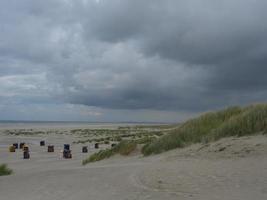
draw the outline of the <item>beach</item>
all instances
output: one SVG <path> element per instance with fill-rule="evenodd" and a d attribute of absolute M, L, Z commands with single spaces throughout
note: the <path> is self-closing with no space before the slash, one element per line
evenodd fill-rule
<path fill-rule="evenodd" d="M 99 150 L 94 148 L 93 144 L 86 144 L 90 148 L 88 153 L 81 153 L 81 148 L 84 144 L 73 144 L 80 136 L 69 134 L 72 128 L 63 126 L 59 130 L 64 134 L 54 133 L 52 128 L 50 134 L 26 135 L 12 135 L 1 132 L 0 139 L 0 163 L 6 163 L 14 171 L 13 175 L 0 177 L 0 188 L 1 200 L 19 199 L 24 200 L 39 200 L 63 199 L 70 200 L 77 199 L 81 200 L 90 199 L 123 199 L 128 200 L 141 199 L 173 199 L 224 200 L 222 199 L 234 200 L 238 199 L 247 200 L 255 199 L 259 200 L 267 199 L 267 137 L 262 135 L 237 138 L 226 138 L 207 145 L 198 144 L 182 149 L 176 149 L 162 154 L 145 157 L 137 151 L 128 156 L 116 155 L 108 159 L 83 166 L 81 161 Z M 14 153 L 8 152 L 8 146 L 15 142 L 25 142 L 30 148 L 30 160 L 22 160 L 22 151 L 18 150 Z M 67 143 L 71 144 L 72 159 L 66 159 L 62 158 L 63 145 Z M 50 143 L 55 146 L 55 153 L 47 153 L 47 147 Z M 39 143 L 42 139 L 46 141 L 46 147 L 41 147 Z M 100 149 L 104 149 L 109 147 L 103 144 Z"/>

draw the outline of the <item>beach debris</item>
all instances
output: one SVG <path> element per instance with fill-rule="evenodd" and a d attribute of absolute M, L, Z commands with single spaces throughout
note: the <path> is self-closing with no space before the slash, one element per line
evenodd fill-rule
<path fill-rule="evenodd" d="M 88 153 L 88 147 L 87 146 L 83 146 L 82 149 L 82 153 Z"/>
<path fill-rule="evenodd" d="M 45 141 L 40 141 L 40 146 L 45 146 Z"/>
<path fill-rule="evenodd" d="M 48 150 L 46 151 L 50 152 L 54 152 L 54 146 L 53 145 L 49 145 L 48 148 Z"/>
<path fill-rule="evenodd" d="M 18 149 L 18 143 L 13 143 L 13 146 L 16 148 L 14 149 Z"/>
<path fill-rule="evenodd" d="M 19 144 L 19 148 L 22 149 L 23 149 L 23 148 L 25 144 L 24 142 L 23 142 Z"/>
<path fill-rule="evenodd" d="M 67 159 L 71 159 L 72 157 L 71 150 L 64 149 L 63 152 L 63 158 Z"/>
<path fill-rule="evenodd" d="M 12 146 L 9 146 L 9 152 L 15 152 L 16 149 L 14 145 L 10 145 Z"/>
<path fill-rule="evenodd" d="M 94 147 L 95 145 L 95 149 L 98 149 L 99 147 L 99 143 L 95 143 Z"/>

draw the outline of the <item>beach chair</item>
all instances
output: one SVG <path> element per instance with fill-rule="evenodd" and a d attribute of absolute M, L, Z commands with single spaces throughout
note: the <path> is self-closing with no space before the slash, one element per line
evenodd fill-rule
<path fill-rule="evenodd" d="M 99 147 L 99 143 L 95 143 L 94 147 L 95 145 L 95 149 L 98 149 Z"/>
<path fill-rule="evenodd" d="M 23 159 L 29 159 L 30 157 L 30 155 L 28 151 L 24 151 L 23 154 Z"/>
<path fill-rule="evenodd" d="M 9 152 L 15 152 L 16 150 L 15 146 L 14 145 L 10 145 L 12 146 L 9 146 Z"/>
<path fill-rule="evenodd" d="M 54 152 L 54 146 L 53 145 L 49 145 L 48 148 L 48 152 Z"/>
<path fill-rule="evenodd" d="M 29 147 L 26 145 L 23 146 L 23 151 L 25 152 L 29 152 Z"/>
<path fill-rule="evenodd" d="M 66 150 L 66 148 L 63 152 L 63 158 L 67 159 L 71 159 L 72 157 L 71 151 L 70 150 Z"/>
<path fill-rule="evenodd" d="M 64 144 L 64 150 L 70 150 L 70 145 L 68 144 Z"/>
<path fill-rule="evenodd" d="M 82 153 L 88 153 L 88 147 L 87 146 L 83 146 L 82 149 Z"/>
<path fill-rule="evenodd" d="M 13 146 L 16 148 L 14 149 L 18 149 L 18 143 L 13 143 Z"/>
<path fill-rule="evenodd" d="M 20 143 L 19 146 L 20 149 L 23 149 L 23 146 L 26 144 L 24 143 Z"/>

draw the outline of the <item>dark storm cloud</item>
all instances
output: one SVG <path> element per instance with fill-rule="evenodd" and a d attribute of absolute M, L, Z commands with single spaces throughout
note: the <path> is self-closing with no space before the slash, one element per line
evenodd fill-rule
<path fill-rule="evenodd" d="M 265 9 L 267 5 L 266 1 L 190 1 L 169 1 L 146 1 L 146 4 L 141 1 L 135 1 L 135 3 L 128 3 L 134 1 L 126 1 L 119 7 L 121 1 L 104 1 L 107 5 L 108 13 L 103 12 L 95 26 L 102 28 L 104 30 L 95 35 L 100 36 L 103 34 L 116 36 L 109 41 L 124 39 L 127 32 L 122 30 L 129 30 L 127 26 L 132 24 L 135 28 L 128 36 L 131 40 L 132 35 L 138 35 L 138 41 L 141 48 L 149 55 L 160 55 L 161 57 L 184 62 L 194 65 L 206 65 L 220 68 L 224 68 L 228 71 L 232 67 L 244 67 L 247 69 L 252 66 L 256 68 L 262 68 L 266 63 L 267 35 L 266 37 L 267 27 L 264 21 L 266 17 Z M 121 9 L 125 12 L 131 10 L 130 14 L 131 18 L 121 18 Z M 109 9 L 109 4 L 115 3 L 117 9 Z M 113 24 L 111 29 L 107 24 Z M 138 13 L 137 17 L 131 13 Z M 104 36 L 101 40 L 109 38 Z M 113 21 L 117 21 L 115 26 Z"/>
<path fill-rule="evenodd" d="M 72 103 L 111 109 L 134 109 L 200 111 L 239 103 L 243 104 L 258 101 L 266 101 L 267 79 L 267 26 L 265 22 L 267 2 L 263 0 L 238 0 L 234 1 L 226 0 L 207 0 L 203 1 L 195 0 L 190 1 L 184 0 L 101 0 L 97 1 L 91 0 L 60 0 L 38 1 L 34 0 L 20 1 L 13 0 L 0 2 L 0 81 L 4 82 L 11 79 L 22 85 L 19 89 L 7 84 L 0 89 L 0 96 L 23 95 L 24 91 L 35 100 L 38 96 L 35 90 L 45 93 L 58 102 Z M 24 81 L 28 74 L 37 78 L 41 73 L 44 78 L 36 84 L 36 80 Z M 30 95 L 31 88 L 37 84 L 33 91 Z"/>

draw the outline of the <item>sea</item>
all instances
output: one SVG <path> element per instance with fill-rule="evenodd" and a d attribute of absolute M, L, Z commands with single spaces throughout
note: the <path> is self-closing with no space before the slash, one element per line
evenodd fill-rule
<path fill-rule="evenodd" d="M 110 128 L 115 128 L 128 126 L 147 125 L 153 125 L 166 124 L 164 123 L 156 123 L 148 122 L 150 123 L 144 122 L 115 122 L 117 123 L 111 122 L 95 122 L 65 121 L 1 121 L 0 119 L 0 129 L 33 129 L 42 128 L 55 129 L 60 128 L 58 129 L 71 128 L 87 128 L 91 129 Z"/>

